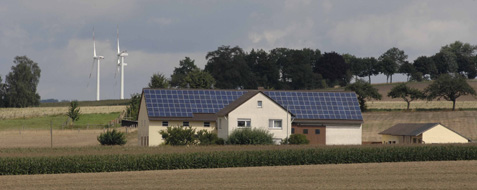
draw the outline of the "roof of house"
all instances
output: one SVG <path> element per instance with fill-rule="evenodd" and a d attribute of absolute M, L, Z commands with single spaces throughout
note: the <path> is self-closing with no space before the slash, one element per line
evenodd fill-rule
<path fill-rule="evenodd" d="M 264 96 L 268 98 L 283 109 L 288 112 L 293 116 L 295 115 L 284 108 L 282 105 L 281 105 L 276 102 L 265 94 L 259 90 L 251 90 L 244 94 L 236 100 L 232 102 L 228 105 L 222 109 L 218 112 L 217 111 L 217 116 L 224 116 L 226 115 L 247 101 L 251 98 L 260 93 L 264 95 Z"/>
<path fill-rule="evenodd" d="M 470 140 L 470 139 L 447 127 L 439 123 L 399 123 L 379 133 L 380 134 L 388 135 L 401 136 L 417 136 L 438 125 L 440 125 L 467 139 Z"/>
<path fill-rule="evenodd" d="M 256 90 L 219 90 L 189 89 L 143 89 L 143 90 L 143 98 L 145 98 L 147 113 L 149 118 L 165 118 L 190 119 L 195 118 L 197 114 L 220 114 L 234 109 L 241 104 L 255 95 L 260 92 L 294 115 L 297 120 L 334 120 L 361 121 L 363 120 L 355 92 L 334 92 L 312 91 L 292 91 Z"/>

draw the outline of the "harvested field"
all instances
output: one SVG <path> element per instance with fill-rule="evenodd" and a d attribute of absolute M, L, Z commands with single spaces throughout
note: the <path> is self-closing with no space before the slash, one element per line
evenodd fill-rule
<path fill-rule="evenodd" d="M 368 109 L 375 110 L 407 110 L 407 103 L 401 99 L 398 99 L 402 101 L 367 101 L 366 104 Z M 439 109 L 448 110 L 452 110 L 452 102 L 450 101 L 440 100 L 442 101 L 415 101 L 411 102 L 410 107 L 411 110 L 421 109 L 426 110 Z M 461 109 L 466 110 L 473 109 L 477 109 L 477 101 L 460 101 L 456 101 L 456 110 Z"/>
<path fill-rule="evenodd" d="M 44 116 L 57 115 L 63 115 L 67 113 L 69 107 L 32 107 L 30 108 L 0 108 L 0 119 L 6 119 L 25 118 L 40 117 Z M 98 106 L 84 107 L 80 105 L 81 113 L 85 114 L 100 113 L 105 113 L 122 112 L 126 110 L 126 106 Z"/>
<path fill-rule="evenodd" d="M 0 148 L 27 148 L 50 147 L 51 145 L 50 130 L 6 130 L 4 131 L 0 131 Z M 85 130 L 81 129 L 82 130 L 53 130 L 53 147 L 71 147 L 94 146 L 96 145 L 99 146 L 99 142 L 97 140 L 97 136 L 106 130 L 96 129 Z M 129 135 L 128 141 L 128 145 L 137 145 L 137 131 L 136 135 Z M 120 128 L 117 130 L 125 131 L 125 128 Z M 136 129 L 131 130 L 131 128 L 128 132 L 136 131 Z"/>
<path fill-rule="evenodd" d="M 404 111 L 393 111 L 389 112 L 367 112 L 363 113 L 364 122 L 363 127 L 363 141 L 381 141 L 381 137 L 378 133 L 398 123 L 440 123 L 454 130 L 470 139 L 477 140 L 477 111 L 418 111 L 416 112 L 412 111 L 408 112 Z"/>
<path fill-rule="evenodd" d="M 351 164 L 292 166 L 231 168 L 214 169 L 174 170 L 132 172 L 93 173 L 73 174 L 33 175 L 7 176 L 0 176 L 0 189 L 474 189 L 477 185 L 477 161 L 442 161 L 438 162 L 414 162 L 392 163 Z"/>

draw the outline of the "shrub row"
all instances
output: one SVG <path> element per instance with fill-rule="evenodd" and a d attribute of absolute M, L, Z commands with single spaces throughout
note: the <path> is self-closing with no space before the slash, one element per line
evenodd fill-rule
<path fill-rule="evenodd" d="M 300 165 L 315 164 L 331 164 L 354 163 L 387 162 L 420 161 L 463 160 L 473 160 L 477 159 L 477 146 L 461 145 L 440 145 L 438 146 L 411 146 L 341 147 L 325 147 L 306 149 L 247 151 L 202 152 L 200 153 L 127 155 L 107 155 L 77 156 L 47 157 L 32 157 L 14 158 L 10 157 L 0 158 L 0 175 L 41 174 L 68 173 L 103 172 L 124 171 L 157 170 L 180 169 L 205 168 L 241 167 L 258 166 Z"/>

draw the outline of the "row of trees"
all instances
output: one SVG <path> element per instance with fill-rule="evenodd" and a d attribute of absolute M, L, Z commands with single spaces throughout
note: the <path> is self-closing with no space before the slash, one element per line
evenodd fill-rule
<path fill-rule="evenodd" d="M 13 60 L 14 64 L 11 68 L 11 72 L 6 76 L 4 83 L 0 75 L 0 107 L 23 107 L 38 106 L 40 102 L 40 97 L 37 92 L 37 88 L 39 81 L 41 71 L 37 63 L 25 56 L 18 56 Z"/>
<path fill-rule="evenodd" d="M 359 57 L 349 54 L 340 54 L 333 52 L 326 52 L 322 54 L 320 50 L 314 50 L 306 48 L 302 49 L 275 48 L 268 52 L 262 49 L 258 50 L 253 49 L 248 53 L 239 47 L 222 46 L 217 49 L 206 54 L 207 63 L 203 70 L 197 67 L 191 59 L 187 57 L 180 61 L 179 67 L 175 68 L 169 80 L 163 74 L 153 74 L 149 87 L 156 88 L 176 87 L 181 88 L 207 88 L 236 89 L 254 89 L 260 86 L 269 89 L 313 89 L 330 87 L 338 85 L 345 86 L 349 84 L 353 76 L 357 77 L 367 77 L 371 84 L 371 76 L 382 74 L 387 75 L 387 82 L 392 82 L 392 76 L 397 73 L 407 74 L 409 80 L 414 80 L 418 81 L 435 79 L 442 74 L 453 73 L 458 73 L 472 79 L 477 76 L 477 57 L 475 53 L 477 46 L 457 41 L 451 44 L 443 46 L 439 52 L 432 56 L 420 56 L 411 63 L 404 51 L 394 47 L 389 49 L 377 58 L 371 57 Z"/>
<path fill-rule="evenodd" d="M 424 99 L 431 101 L 435 99 L 439 100 L 440 98 L 453 102 L 452 110 L 455 110 L 455 104 L 458 97 L 465 95 L 471 95 L 475 96 L 477 95 L 475 91 L 467 82 L 464 76 L 457 74 L 452 75 L 448 74 L 443 74 L 422 91 L 418 89 L 409 87 L 404 82 L 393 87 L 387 95 L 388 97 L 395 98 L 402 98 L 407 104 L 407 109 L 409 110 L 411 102 L 415 100 Z M 358 80 L 354 83 L 346 86 L 345 90 L 355 91 L 362 111 L 366 111 L 366 100 L 376 99 L 379 100 L 383 97 L 378 92 L 378 90 L 364 81 Z"/>

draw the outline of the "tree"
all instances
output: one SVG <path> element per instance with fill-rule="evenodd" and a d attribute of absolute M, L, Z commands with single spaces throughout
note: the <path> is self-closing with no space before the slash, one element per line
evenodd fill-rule
<path fill-rule="evenodd" d="M 149 84 L 148 83 L 149 88 L 168 88 L 169 86 L 169 82 L 166 77 L 163 74 L 159 73 L 155 73 L 157 74 L 153 74 L 153 75 Z"/>
<path fill-rule="evenodd" d="M 138 120 L 139 106 L 140 106 L 141 96 L 140 94 L 132 94 L 130 99 L 129 104 L 126 111 L 127 112 L 127 116 L 133 120 L 136 121 Z"/>
<path fill-rule="evenodd" d="M 346 63 L 342 56 L 337 53 L 333 52 L 329 52 L 331 53 L 325 53 L 318 61 L 314 70 L 314 72 L 321 74 L 324 79 L 329 81 L 328 84 L 329 86 L 333 86 L 334 84 L 338 84 L 342 86 L 343 86 L 347 85 L 350 81 L 351 78 L 350 75 L 351 74 L 349 65 Z"/>
<path fill-rule="evenodd" d="M 371 84 L 371 76 L 379 74 L 380 69 L 379 68 L 378 61 L 373 57 L 365 57 L 367 58 L 363 58 L 360 60 L 360 64 L 363 65 L 363 72 L 358 76 L 363 77 L 367 76 L 368 78 L 368 83 Z"/>
<path fill-rule="evenodd" d="M 449 55 L 449 59 L 456 59 L 454 60 L 447 60 L 452 63 L 456 62 L 457 64 L 457 72 L 467 76 L 469 79 L 474 78 L 477 74 L 476 63 L 473 58 L 475 55 L 475 51 L 477 50 L 477 46 L 470 45 L 469 43 L 463 43 L 459 41 L 455 42 L 445 46 L 441 47 L 441 52 L 448 52 L 446 53 L 451 54 L 453 55 Z"/>
<path fill-rule="evenodd" d="M 246 55 L 245 59 L 249 67 L 252 70 L 255 83 L 254 85 L 258 87 L 258 86 L 266 88 L 266 89 L 279 88 L 279 69 L 275 62 L 271 58 L 269 54 L 263 50 L 256 50 L 252 49 L 250 53 Z"/>
<path fill-rule="evenodd" d="M 416 72 L 416 71 L 413 65 L 410 63 L 406 61 L 405 63 L 401 65 L 398 71 L 399 73 L 406 74 L 407 78 L 407 81 L 409 81 L 411 75 Z"/>
<path fill-rule="evenodd" d="M 184 79 L 187 75 L 189 73 L 199 68 L 195 65 L 195 60 L 190 59 L 189 57 L 185 57 L 185 59 L 184 60 L 180 60 L 179 67 L 174 68 L 173 74 L 171 75 L 171 79 L 170 84 L 172 87 L 176 87 L 181 85 L 182 84 Z"/>
<path fill-rule="evenodd" d="M 217 50 L 209 52 L 206 54 L 207 63 L 204 70 L 211 74 L 216 81 L 216 88 L 227 89 L 248 88 L 254 85 L 253 76 L 251 70 L 248 66 L 245 60 L 245 53 L 240 47 L 236 46 L 232 48 L 229 46 L 220 46 Z"/>
<path fill-rule="evenodd" d="M 0 75 L 0 108 L 3 107 L 4 107 L 5 90 L 5 86 L 2 82 L 2 78 Z"/>
<path fill-rule="evenodd" d="M 74 101 L 70 102 L 70 105 L 67 115 L 71 120 L 72 122 L 71 124 L 75 123 L 74 122 L 79 120 L 80 116 L 80 110 L 79 106 L 78 101 Z"/>
<path fill-rule="evenodd" d="M 360 75 L 363 75 L 365 69 L 365 65 L 363 64 L 362 63 L 362 59 L 350 54 L 343 54 L 342 56 L 345 61 L 346 64 L 349 65 L 350 70 L 351 74 L 355 76 L 357 80 Z"/>
<path fill-rule="evenodd" d="M 402 83 L 393 87 L 387 96 L 393 98 L 402 98 L 407 104 L 407 110 L 411 109 L 410 108 L 410 104 L 412 101 L 425 98 L 425 94 L 419 90 L 415 88 L 411 88 L 406 85 L 406 83 Z"/>
<path fill-rule="evenodd" d="M 184 78 L 182 82 L 184 82 L 179 86 L 183 87 L 187 87 L 195 89 L 212 89 L 215 84 L 215 79 L 208 73 L 199 69 L 195 69 L 187 74 L 185 78 Z"/>
<path fill-rule="evenodd" d="M 379 62 L 380 60 L 385 71 L 385 73 L 384 74 L 388 77 L 386 78 L 390 78 L 390 82 L 392 83 L 392 75 L 397 72 L 399 67 L 403 64 L 405 63 L 405 61 L 408 57 L 403 50 L 401 50 L 395 47 L 392 48 L 388 50 L 379 57 Z"/>
<path fill-rule="evenodd" d="M 366 100 L 370 100 L 373 99 L 380 100 L 381 98 L 381 94 L 379 94 L 377 89 L 375 88 L 370 84 L 362 80 L 358 80 L 354 83 L 346 86 L 344 90 L 354 91 L 357 95 L 357 96 L 361 111 L 367 111 Z"/>
<path fill-rule="evenodd" d="M 475 90 L 468 84 L 464 77 L 460 76 L 461 75 L 452 76 L 448 74 L 444 74 L 439 76 L 436 80 L 425 89 L 425 92 L 429 101 L 437 98 L 438 101 L 440 98 L 444 98 L 445 100 L 453 102 L 453 106 L 452 110 L 455 111 L 455 103 L 458 98 L 463 95 L 471 95 L 475 96 L 476 94 Z"/>
<path fill-rule="evenodd" d="M 414 67 L 416 71 L 421 73 L 424 76 L 429 75 L 431 79 L 432 78 L 437 78 L 437 74 L 438 72 L 435 64 L 433 58 L 425 56 L 419 56 L 413 63 Z M 425 76 L 424 78 L 426 78 Z"/>
<path fill-rule="evenodd" d="M 37 92 L 37 88 L 39 81 L 41 71 L 37 63 L 31 60 L 25 56 L 16 56 L 13 62 L 15 65 L 11 67 L 12 71 L 6 76 L 5 89 L 4 97 L 5 101 L 6 107 L 18 107 L 39 106 L 40 101 L 40 97 Z"/>

